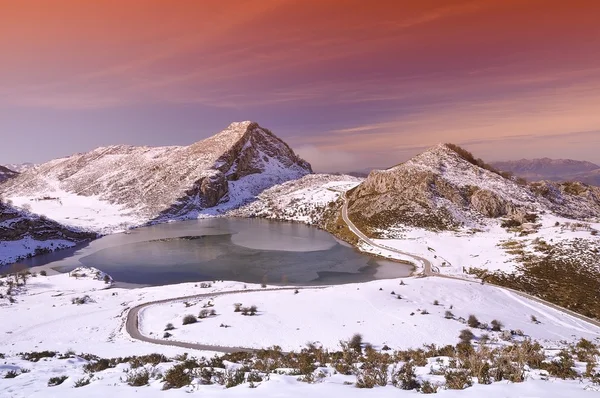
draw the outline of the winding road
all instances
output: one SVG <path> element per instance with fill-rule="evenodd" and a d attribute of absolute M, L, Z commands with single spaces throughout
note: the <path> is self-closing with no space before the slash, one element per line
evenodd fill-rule
<path fill-rule="evenodd" d="M 422 275 L 427 276 L 431 276 L 462 281 L 470 283 L 480 283 L 476 281 L 455 276 L 445 275 L 434 271 L 430 261 L 422 257 L 378 244 L 369 239 L 365 234 L 360 231 L 348 216 L 348 200 L 344 192 L 342 196 L 344 203 L 342 209 L 342 217 L 344 221 L 348 226 L 350 230 L 368 245 L 409 257 L 423 265 Z M 510 288 L 487 283 L 487 284 L 495 287 L 503 291 L 511 298 L 516 299 L 509 294 L 512 293 L 544 305 L 559 311 L 600 328 L 600 321 L 590 318 L 532 295 Z M 576 330 L 580 330 L 576 327 L 572 328 Z"/>
<path fill-rule="evenodd" d="M 127 333 L 135 340 L 161 345 L 172 346 L 190 349 L 226 353 L 241 352 L 252 352 L 257 350 L 252 348 L 228 346 L 220 346 L 154 338 L 143 335 L 139 329 L 140 312 L 144 309 L 151 306 L 197 299 L 202 299 L 227 295 L 269 291 L 313 289 L 323 289 L 327 287 L 321 286 L 317 287 L 294 287 L 251 289 L 200 294 L 160 300 L 143 303 L 132 308 L 128 311 L 125 325 Z M 375 243 L 357 228 L 348 216 L 348 201 L 344 192 L 341 194 L 344 202 L 342 209 L 342 218 L 352 232 L 360 239 L 369 245 L 404 256 L 409 257 L 414 261 L 423 265 L 422 275 L 456 280 L 469 283 L 480 283 L 473 280 L 442 274 L 435 271 L 430 261 L 425 258 Z M 544 305 L 597 327 L 600 327 L 600 322 L 526 293 L 509 288 L 487 283 L 501 290 L 512 299 L 520 301 L 514 294 Z M 574 330 L 579 331 L 584 330 L 574 325 L 568 325 Z"/>

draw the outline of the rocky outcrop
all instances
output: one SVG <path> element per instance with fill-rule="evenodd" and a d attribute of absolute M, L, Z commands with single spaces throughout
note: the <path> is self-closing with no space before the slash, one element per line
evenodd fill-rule
<path fill-rule="evenodd" d="M 290 147 L 268 130 L 253 122 L 234 123 L 218 134 L 186 147 L 156 147 L 111 146 L 96 149 L 90 152 L 52 161 L 27 171 L 0 187 L 0 191 L 8 197 L 15 196 L 37 197 L 46 196 L 59 198 L 66 193 L 95 198 L 126 209 L 143 221 L 176 217 L 216 206 L 232 208 L 252 200 L 263 190 L 280 183 L 301 177 L 312 172 L 310 165 L 295 154 Z"/>
<path fill-rule="evenodd" d="M 480 167 L 464 158 L 448 146 L 441 144 L 404 163 L 386 170 L 372 171 L 364 182 L 348 193 L 350 217 L 367 230 L 373 231 L 403 224 L 412 226 L 438 230 L 449 229 L 464 225 L 476 227 L 486 218 L 497 218 L 536 210 L 534 195 L 525 188 L 493 171 Z"/>

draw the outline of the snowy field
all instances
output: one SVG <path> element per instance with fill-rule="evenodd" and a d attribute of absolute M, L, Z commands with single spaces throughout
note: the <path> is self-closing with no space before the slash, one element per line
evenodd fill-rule
<path fill-rule="evenodd" d="M 132 340 L 123 328 L 128 309 L 145 302 L 187 295 L 236 291 L 231 294 L 203 300 L 184 300 L 147 307 L 140 315 L 141 333 L 160 339 L 167 323 L 173 323 L 172 339 L 215 345 L 259 347 L 279 345 L 284 349 L 301 349 L 309 342 L 319 342 L 328 348 L 339 349 L 338 342 L 358 332 L 378 349 L 387 344 L 393 349 L 417 348 L 434 342 L 439 345 L 458 343 L 458 332 L 467 327 L 461 319 L 473 314 L 484 324 L 499 319 L 507 330 L 521 330 L 524 335 L 539 341 L 547 348 L 556 348 L 583 337 L 599 343 L 600 329 L 541 305 L 490 286 L 436 278 L 407 278 L 402 280 L 388 280 L 315 289 L 254 292 L 243 293 L 244 289 L 262 289 L 258 286 L 233 282 L 217 282 L 207 289 L 193 283 L 177 285 L 131 289 L 112 288 L 102 280 L 62 275 L 30 277 L 24 290 L 15 296 L 17 303 L 1 302 L 0 351 L 7 357 L 0 360 L 0 374 L 24 368 L 31 370 L 12 379 L 0 379 L 0 397 L 53 397 L 88 396 L 93 397 L 137 395 L 147 397 L 163 395 L 181 396 L 193 390 L 206 396 L 230 396 L 291 397 L 305 395 L 319 397 L 342 395 L 355 397 L 415 395 L 414 391 L 403 391 L 391 386 L 362 391 L 344 383 L 354 383 L 355 377 L 332 374 L 321 382 L 311 385 L 297 381 L 298 377 L 276 374 L 253 390 L 247 384 L 228 389 L 218 385 L 206 386 L 195 385 L 179 390 L 161 391 L 162 382 L 153 379 L 148 387 L 131 387 L 122 382 L 129 365 L 124 364 L 97 374 L 83 390 L 74 388 L 74 383 L 85 376 L 82 367 L 87 361 L 76 356 L 68 359 L 45 359 L 35 363 L 20 359 L 19 352 L 54 350 L 61 352 L 90 353 L 106 358 L 160 352 L 170 357 L 187 351 L 194 355 L 211 357 L 213 353 L 159 345 Z M 578 381 L 544 380 L 533 372 L 525 383 L 516 384 L 500 382 L 488 386 L 476 385 L 463 391 L 441 390 L 445 397 L 505 397 L 509 396 L 578 397 L 594 396 L 594 391 L 585 391 L 589 386 Z M 181 325 L 185 314 L 197 315 L 210 300 L 217 315 L 190 325 Z M 245 316 L 233 311 L 235 303 L 258 306 L 257 316 Z M 489 333 L 492 344 L 502 344 L 497 332 L 472 329 L 476 337 Z M 67 375 L 68 379 L 58 387 L 47 387 L 49 377 Z M 73 304 L 72 300 L 87 295 L 92 299 L 86 304 Z M 429 374 L 429 365 L 416 369 L 419 375 Z M 446 311 L 452 311 L 453 319 L 445 319 Z M 156 368 L 164 371 L 170 364 L 161 364 Z M 531 314 L 541 323 L 531 323 Z"/>
<path fill-rule="evenodd" d="M 500 226 L 496 220 L 490 221 L 486 231 L 473 232 L 468 230 L 457 232 L 449 231 L 435 232 L 422 229 L 405 227 L 397 230 L 386 231 L 394 239 L 372 239 L 376 244 L 419 256 L 428 259 L 439 273 L 450 275 L 468 277 L 464 271 L 472 267 L 486 269 L 491 271 L 498 270 L 510 273 L 514 270 L 517 263 L 501 244 L 510 241 L 518 242 L 528 246 L 534 239 L 540 239 L 552 244 L 579 239 L 594 241 L 600 244 L 600 236 L 592 236 L 589 230 L 577 230 L 573 231 L 565 227 L 565 223 L 573 223 L 573 220 L 547 214 L 542 216 L 538 222 L 542 226 L 536 231 L 524 236 L 508 231 Z M 388 257 L 413 261 L 396 253 L 368 245 L 363 244 L 359 247 L 363 251 Z M 592 229 L 600 230 L 600 223 L 588 223 Z"/>
<path fill-rule="evenodd" d="M 121 232 L 131 227 L 140 225 L 143 221 L 131 214 L 131 211 L 121 206 L 112 204 L 95 196 L 82 196 L 60 190 L 58 188 L 46 195 L 53 199 L 41 200 L 27 196 L 11 196 L 10 198 L 17 207 L 28 207 L 34 213 L 45 216 L 62 224 L 68 226 L 80 228 L 102 234 Z"/>
<path fill-rule="evenodd" d="M 403 286 L 398 279 L 337 286 L 321 289 L 290 291 L 276 291 L 226 295 L 198 301 L 178 302 L 149 307 L 142 312 L 140 323 L 143 334 L 152 337 L 161 337 L 166 324 L 171 323 L 177 328 L 171 332 L 175 340 L 225 346 L 242 346 L 256 348 L 279 344 L 284 350 L 299 350 L 311 341 L 332 350 L 339 349 L 339 342 L 358 332 L 378 350 L 386 345 L 393 349 L 417 348 L 433 342 L 440 345 L 455 344 L 460 331 L 467 326 L 458 319 L 467 319 L 472 313 L 483 323 L 489 324 L 493 319 L 500 320 L 508 330 L 520 330 L 533 339 L 546 342 L 551 345 L 584 337 L 592 340 L 600 336 L 600 329 L 544 306 L 491 286 L 437 278 L 407 278 Z M 182 319 L 187 314 L 197 315 L 204 309 L 214 309 L 218 315 L 202 319 L 198 323 L 182 326 Z M 257 316 L 245 316 L 233 311 L 235 302 L 246 306 L 257 305 Z M 495 332 L 476 330 L 475 335 L 486 333 L 493 337 Z M 445 319 L 445 311 L 451 311 L 455 319 Z M 541 323 L 531 323 L 531 315 L 535 316 Z"/>
<path fill-rule="evenodd" d="M 600 336 L 600 329 L 537 303 L 490 286 L 436 278 L 405 278 L 405 285 L 400 285 L 400 280 L 386 280 L 316 289 L 301 290 L 295 295 L 293 290 L 238 293 L 216 297 L 212 300 L 217 314 L 195 324 L 182 326 L 182 317 L 187 314 L 198 315 L 204 303 L 191 301 L 187 309 L 183 302 L 148 307 L 142 312 L 140 323 L 143 334 L 160 338 L 167 322 L 175 324 L 174 339 L 214 345 L 260 347 L 276 344 L 286 349 L 302 348 L 308 342 L 320 341 L 327 348 L 337 348 L 339 340 L 348 339 L 353 333 L 360 333 L 377 348 L 386 344 L 394 349 L 419 347 L 425 343 L 448 344 L 457 342 L 458 332 L 466 326 L 458 320 L 474 313 L 482 323 L 489 323 L 494 319 L 500 320 L 507 329 L 522 330 L 526 336 L 553 344 L 563 341 L 571 342 L 583 337 L 592 340 Z M 3 300 L 0 312 L 4 321 L 0 325 L 0 352 L 17 352 L 29 350 L 72 350 L 108 356 L 149 353 L 159 348 L 151 344 L 134 341 L 126 334 L 123 324 L 128 309 L 141 303 L 174 297 L 245 289 L 244 284 L 233 282 L 217 282 L 210 288 L 203 288 L 194 283 L 135 289 L 104 289 L 104 282 L 70 278 L 66 273 L 54 276 L 29 278 L 25 292 L 16 296 L 17 303 L 11 304 Z M 246 306 L 257 305 L 258 316 L 245 316 L 234 312 L 233 304 L 239 302 Z M 94 301 L 84 305 L 72 305 L 72 298 L 88 295 Z M 455 319 L 444 319 L 446 310 L 452 311 Z M 529 320 L 533 314 L 541 323 L 536 325 Z M 166 348 L 171 353 L 181 352 L 176 348 Z M 261 287 L 248 284 L 247 290 Z M 223 329 L 219 324 L 231 325 Z M 476 336 L 484 331 L 475 331 Z"/>

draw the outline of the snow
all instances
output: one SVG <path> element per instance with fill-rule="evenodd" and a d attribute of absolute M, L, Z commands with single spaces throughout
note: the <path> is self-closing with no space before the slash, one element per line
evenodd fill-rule
<path fill-rule="evenodd" d="M 141 224 L 143 220 L 133 215 L 131 211 L 120 205 L 112 204 L 102 199 L 98 196 L 83 196 L 68 192 L 57 188 L 46 194 L 53 199 L 46 200 L 40 199 L 43 195 L 39 197 L 21 196 L 12 196 L 11 199 L 16 207 L 29 207 L 33 213 L 45 216 L 67 226 L 81 228 L 102 234 L 120 232 Z"/>
<path fill-rule="evenodd" d="M 543 214 L 538 221 L 540 227 L 536 229 L 530 234 L 523 236 L 500 227 L 499 221 L 493 220 L 487 223 L 487 230 L 476 230 L 462 229 L 458 231 L 449 231 L 435 232 L 419 228 L 403 227 L 393 230 L 384 231 L 386 235 L 393 236 L 393 239 L 372 239 L 376 244 L 426 258 L 436 267 L 435 271 L 449 275 L 467 276 L 464 271 L 472 267 L 493 271 L 498 270 L 511 273 L 518 264 L 513 256 L 509 254 L 500 244 L 509 241 L 519 242 L 527 248 L 535 238 L 554 243 L 573 241 L 577 239 L 583 239 L 600 244 L 600 237 L 595 237 L 587 230 L 572 230 L 565 228 L 565 224 L 574 221 L 550 214 Z M 381 255 L 387 257 L 415 262 L 412 258 L 401 255 L 392 251 L 387 251 L 361 242 L 360 249 L 365 252 Z M 600 223 L 588 223 L 592 229 L 600 230 Z"/>
<path fill-rule="evenodd" d="M 437 278 L 407 278 L 402 286 L 398 279 L 314 289 L 274 291 L 241 292 L 215 297 L 212 301 L 218 315 L 184 327 L 180 321 L 185 314 L 199 312 L 206 301 L 190 301 L 191 306 L 186 308 L 182 301 L 147 307 L 140 315 L 141 331 L 149 336 L 161 337 L 166 323 L 173 322 L 173 339 L 223 345 L 231 344 L 258 347 L 280 344 L 284 349 L 300 349 L 308 342 L 320 341 L 325 347 L 336 349 L 339 341 L 359 332 L 377 347 L 387 344 L 393 348 L 415 348 L 434 342 L 439 345 L 457 343 L 458 332 L 467 326 L 457 318 L 475 314 L 482 323 L 497 319 L 503 322 L 506 329 L 519 329 L 548 348 L 556 348 L 583 337 L 592 340 L 600 338 L 600 329 L 552 309 L 491 286 Z M 141 303 L 186 295 L 244 290 L 244 285 L 234 282 L 217 282 L 207 289 L 192 283 L 170 286 L 129 289 L 112 288 L 94 277 L 95 270 L 79 270 L 88 276 L 75 278 L 66 274 L 30 277 L 25 290 L 16 296 L 17 303 L 0 306 L 3 321 L 0 325 L 0 352 L 7 356 L 0 360 L 0 373 L 23 368 L 32 370 L 13 379 L 0 379 L 0 396 L 14 397 L 49 396 L 121 396 L 138 395 L 148 397 L 166 394 L 177 396 L 195 392 L 208 396 L 300 396 L 391 396 L 414 394 L 390 386 L 371 390 L 359 390 L 343 383 L 355 381 L 353 376 L 333 375 L 314 385 L 299 382 L 296 376 L 274 374 L 255 389 L 249 389 L 247 384 L 228 389 L 218 386 L 194 386 L 167 392 L 161 391 L 162 383 L 155 379 L 146 387 L 129 387 L 122 380 L 129 365 L 124 364 L 97 374 L 83 390 L 73 388 L 74 383 L 85 375 L 82 368 L 86 361 L 76 356 L 69 359 L 45 359 L 35 363 L 19 359 L 18 352 L 53 350 L 96 354 L 104 358 L 158 352 L 171 356 L 190 350 L 141 342 L 130 338 L 123 329 L 127 309 Z M 544 380 L 534 372 L 526 382 L 517 384 L 500 382 L 487 386 L 477 384 L 463 391 L 442 390 L 444 396 L 475 397 L 481 396 L 500 397 L 520 395 L 587 397 L 595 387 L 578 381 Z M 258 306 L 258 316 L 244 316 L 232 310 L 235 302 Z M 60 387 L 47 387 L 48 378 L 63 375 L 70 376 Z M 93 301 L 82 305 L 72 304 L 71 299 L 88 294 Z M 456 319 L 444 319 L 444 313 L 451 306 Z M 191 351 L 194 356 L 212 356 L 211 352 Z M 417 369 L 418 375 L 427 375 L 429 365 Z M 542 324 L 532 324 L 529 318 L 533 313 Z M 170 364 L 161 364 L 158 369 L 164 371 Z M 248 285 L 247 289 L 261 289 L 255 285 Z M 478 337 L 484 331 L 472 329 Z M 494 341 L 495 332 L 486 331 Z M 222 323 L 232 326 L 228 328 L 218 327 Z M 402 299 L 390 294 L 393 289 Z M 433 300 L 439 300 L 440 305 L 433 305 Z M 430 314 L 420 314 L 425 308 Z"/>
<path fill-rule="evenodd" d="M 51 250 L 63 249 L 72 247 L 77 243 L 70 241 L 61 239 L 37 240 L 29 236 L 27 236 L 19 240 L 11 241 L 4 240 L 0 241 L 0 265 L 4 264 L 8 264 L 19 261 L 34 253 L 37 248 Z"/>

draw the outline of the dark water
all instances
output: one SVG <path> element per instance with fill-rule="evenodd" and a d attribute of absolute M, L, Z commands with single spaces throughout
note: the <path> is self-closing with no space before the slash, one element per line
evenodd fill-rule
<path fill-rule="evenodd" d="M 119 234 L 106 236 L 62 258 L 57 258 L 61 252 L 32 259 L 30 266 L 46 264 L 64 273 L 80 265 L 92 266 L 107 272 L 118 282 L 149 285 L 160 285 L 187 282 L 221 280 L 232 280 L 250 283 L 287 284 L 339 284 L 409 276 L 411 268 L 402 264 L 378 259 L 358 253 L 355 249 L 339 242 L 327 233 L 305 225 L 257 219 L 233 219 L 222 218 L 171 223 L 136 229 L 129 234 Z"/>

